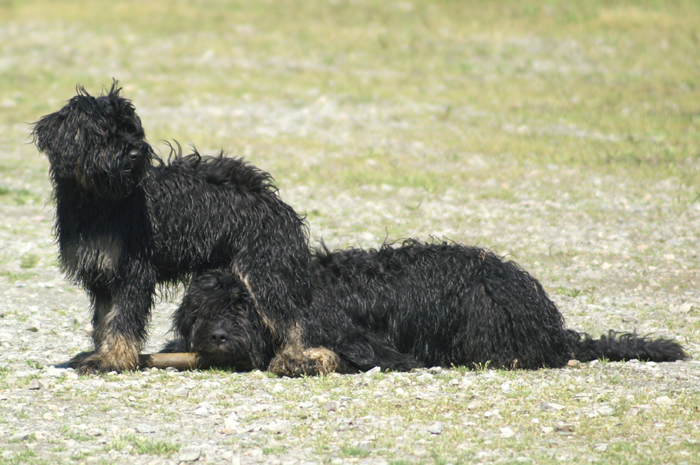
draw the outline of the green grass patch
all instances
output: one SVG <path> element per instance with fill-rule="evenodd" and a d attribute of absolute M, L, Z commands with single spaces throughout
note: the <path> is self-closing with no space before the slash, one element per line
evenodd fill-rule
<path fill-rule="evenodd" d="M 39 263 L 39 257 L 33 254 L 27 253 L 28 254 L 23 254 L 20 260 L 20 268 L 24 269 L 28 269 L 33 268 Z"/>
<path fill-rule="evenodd" d="M 30 463 L 33 464 L 44 464 L 49 463 L 37 457 L 37 452 L 33 450 L 27 449 L 18 452 L 14 454 L 8 459 L 0 458 L 0 464 L 5 465 L 17 465 Z"/>
<path fill-rule="evenodd" d="M 0 202 L 12 203 L 19 206 L 38 203 L 42 202 L 44 199 L 35 193 L 27 189 L 17 189 L 0 186 Z"/>
<path fill-rule="evenodd" d="M 269 447 L 264 447 L 262 450 L 264 455 L 272 455 L 284 453 L 287 449 L 285 446 L 273 446 Z"/>
<path fill-rule="evenodd" d="M 5 277 L 9 283 L 13 284 L 18 281 L 27 281 L 37 276 L 37 273 L 33 272 L 23 271 L 19 272 L 4 270 L 0 270 L 0 276 Z"/>
<path fill-rule="evenodd" d="M 174 106 L 170 114 L 198 115 L 180 106 L 196 101 L 215 109 L 199 124 L 174 118 L 143 120 L 154 140 L 178 138 L 205 147 L 224 147 L 235 152 L 250 144 L 253 154 L 273 153 L 280 164 L 305 162 L 294 170 L 299 177 L 344 184 L 373 183 L 423 187 L 429 190 L 461 183 L 465 174 L 455 170 L 445 173 L 425 169 L 425 162 L 443 163 L 475 152 L 490 160 L 589 167 L 604 172 L 626 173 L 658 179 L 674 175 L 689 185 L 700 179 L 696 158 L 700 150 L 700 92 L 695 61 L 686 59 L 697 51 L 698 2 L 681 0 L 669 5 L 654 1 L 588 2 L 480 2 L 433 2 L 421 0 L 400 7 L 396 3 L 323 1 L 244 4 L 212 0 L 191 4 L 174 0 L 152 3 L 65 1 L 1 2 L 0 25 L 16 25 L 20 33 L 6 39 L 9 56 L 23 57 L 23 67 L 10 67 L 0 77 L 0 96 L 7 104 L 0 112 L 0 125 L 33 121 L 69 97 L 77 82 L 94 92 L 121 74 L 126 93 L 140 107 Z M 384 154 L 393 163 L 368 166 L 332 162 L 309 163 L 308 153 Z M 260 127 L 272 130 L 263 137 L 251 136 L 248 130 L 230 130 L 230 123 L 249 117 L 260 120 Z M 38 41 L 31 31 L 44 20 L 61 40 Z M 255 112 L 263 104 L 290 123 L 282 128 Z M 117 65 L 118 72 L 87 73 L 84 62 L 101 71 Z M 28 191 L 14 194 L 19 202 L 32 199 Z M 334 106 L 334 111 L 324 112 L 320 97 Z M 170 76 L 185 69 L 183 79 L 173 80 Z M 35 59 L 33 51 L 51 60 Z M 370 106 L 380 106 L 381 112 L 372 112 Z M 12 173 L 25 167 L 15 164 Z"/>
<path fill-rule="evenodd" d="M 139 454 L 154 455 L 168 457 L 179 451 L 180 446 L 166 441 L 154 441 L 142 439 L 135 435 L 125 435 L 113 440 L 110 445 L 106 446 L 105 451 L 113 450 L 123 450 L 127 449 L 133 454 Z"/>
<path fill-rule="evenodd" d="M 339 454 L 345 457 L 360 458 L 364 458 L 369 456 L 371 452 L 369 449 L 359 447 L 355 446 L 345 446 L 340 449 Z"/>
<path fill-rule="evenodd" d="M 35 369 L 42 369 L 44 368 L 40 363 L 33 360 L 26 360 L 26 364 L 32 368 Z"/>

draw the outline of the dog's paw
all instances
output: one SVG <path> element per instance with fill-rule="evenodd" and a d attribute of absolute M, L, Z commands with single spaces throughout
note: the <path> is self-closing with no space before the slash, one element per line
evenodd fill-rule
<path fill-rule="evenodd" d="M 343 373 L 352 373 L 357 371 L 349 367 L 338 354 L 328 349 L 321 347 L 307 349 L 303 352 L 304 360 L 304 366 L 307 371 L 307 375 L 329 374 L 334 372 Z"/>
<path fill-rule="evenodd" d="M 302 351 L 298 349 L 286 348 L 286 349 L 277 354 L 271 361 L 267 370 L 279 376 L 298 377 L 304 375 L 305 373 L 303 368 L 304 360 Z"/>
<path fill-rule="evenodd" d="M 343 362 L 337 354 L 326 348 L 319 347 L 304 350 L 297 348 L 287 348 L 276 355 L 269 364 L 268 371 L 280 376 L 296 377 L 303 376 L 313 376 L 327 374 L 335 372 L 346 373 L 353 371 Z"/>
<path fill-rule="evenodd" d="M 138 369 L 138 360 L 133 361 L 129 360 L 116 360 L 108 354 L 104 354 L 93 352 L 84 352 L 75 356 L 68 364 L 77 370 L 79 374 L 84 375 L 113 372 L 132 371 Z"/>

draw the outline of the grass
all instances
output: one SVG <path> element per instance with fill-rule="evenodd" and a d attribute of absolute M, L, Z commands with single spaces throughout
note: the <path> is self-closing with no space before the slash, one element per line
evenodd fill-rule
<path fill-rule="evenodd" d="M 154 441 L 142 439 L 132 434 L 121 436 L 120 438 L 113 440 L 111 444 L 105 447 L 105 451 L 114 450 L 121 451 L 126 450 L 133 454 L 141 454 L 162 456 L 167 457 L 171 456 L 179 450 L 180 446 L 169 442 L 156 440 Z"/>
<path fill-rule="evenodd" d="M 139 106 L 181 106 L 195 100 L 225 114 L 241 102 L 281 109 L 292 113 L 291 128 L 279 128 L 262 143 L 288 152 L 287 161 L 279 160 L 281 171 L 302 161 L 296 153 L 340 152 L 334 160 L 296 171 L 302 183 L 320 179 L 347 185 L 362 182 L 439 187 L 469 179 L 474 173 L 464 169 L 442 174 L 424 171 L 424 162 L 442 163 L 447 155 L 460 165 L 471 152 L 528 163 L 594 167 L 606 172 L 626 172 L 654 178 L 676 176 L 685 184 L 697 183 L 699 174 L 693 160 L 700 149 L 700 116 L 697 111 L 700 88 L 696 81 L 697 63 L 686 58 L 696 52 L 698 8 L 694 1 L 658 2 L 551 2 L 547 6 L 535 1 L 513 2 L 413 2 L 409 8 L 375 2 L 285 2 L 277 6 L 212 0 L 192 4 L 173 0 L 144 5 L 133 2 L 5 2 L 0 5 L 3 21 L 17 25 L 24 41 L 10 39 L 10 53 L 25 57 L 22 67 L 11 67 L 0 76 L 0 99 L 11 102 L 0 114 L 5 125 L 31 121 L 69 97 L 77 82 L 94 91 L 118 77 Z M 153 140 L 177 138 L 204 147 L 225 147 L 233 151 L 261 143 L 256 137 L 234 131 L 216 131 L 223 121 L 209 116 L 210 124 L 194 125 L 189 121 L 162 121 L 154 129 Z M 306 117 L 296 111 L 319 101 L 319 96 L 329 96 L 336 109 L 347 113 L 354 125 L 335 121 L 332 116 Z M 61 41 L 44 41 L 21 32 L 53 20 Z M 423 150 L 397 148 L 380 140 L 385 127 L 408 144 L 422 142 Z M 368 168 L 357 153 L 378 153 L 384 162 Z M 362 110 L 368 104 L 381 104 L 386 110 L 379 115 L 365 115 Z M 349 133 L 345 139 L 319 137 L 338 127 Z M 352 135 L 378 135 L 353 142 Z M 171 79 L 185 67 L 184 79 Z M 335 40 L 326 40 L 331 30 Z"/>
<path fill-rule="evenodd" d="M 345 446 L 340 449 L 340 455 L 345 457 L 356 458 L 364 458 L 369 456 L 371 452 L 368 449 L 355 446 Z"/>
<path fill-rule="evenodd" d="M 0 201 L 10 201 L 16 205 L 21 206 L 29 203 L 30 204 L 39 203 L 44 200 L 38 194 L 26 189 L 13 189 L 0 186 Z"/>
<path fill-rule="evenodd" d="M 39 261 L 39 257 L 33 254 L 25 254 L 21 257 L 20 262 L 20 268 L 24 269 L 28 269 L 33 268 L 37 265 Z"/>
<path fill-rule="evenodd" d="M 696 58 L 700 40 L 700 3 L 691 0 L 547 1 L 524 0 L 298 1 L 163 0 L 158 2 L 86 0 L 0 0 L 0 210 L 0 281 L 9 311 L 0 310 L 0 326 L 37 344 L 56 335 L 26 331 L 35 294 L 49 300 L 79 297 L 55 294 L 37 286 L 12 286 L 57 276 L 55 259 L 37 251 L 50 241 L 51 222 L 35 220 L 52 209 L 46 160 L 30 145 L 30 122 L 58 109 L 80 83 L 94 94 L 117 77 L 140 113 L 152 145 L 167 155 L 164 139 L 194 144 L 204 153 L 224 150 L 247 158 L 276 177 L 283 197 L 308 216 L 314 238 L 324 237 L 334 246 L 376 246 L 380 239 L 435 235 L 495 249 L 541 278 L 551 296 L 571 305 L 567 318 L 586 332 L 615 325 L 680 335 L 696 353 L 700 328 L 697 310 L 679 316 L 668 311 L 681 302 L 697 303 L 697 205 L 700 200 L 700 65 Z M 554 462 L 692 463 L 698 452 L 699 396 L 694 385 L 656 366 L 601 362 L 576 368 L 535 372 L 493 372 L 488 365 L 418 374 L 275 379 L 261 373 L 234 375 L 218 369 L 186 374 L 152 373 L 144 383 L 141 373 L 41 380 L 43 389 L 25 394 L 33 376 L 15 377 L 15 372 L 48 364 L 31 342 L 23 344 L 27 356 L 0 360 L 0 396 L 8 395 L 0 419 L 7 432 L 18 418 L 38 430 L 65 427 L 61 435 L 92 446 L 94 438 L 74 431 L 73 423 L 97 424 L 126 410 L 135 418 L 150 414 L 155 422 L 176 423 L 206 399 L 223 417 L 240 406 L 242 396 L 282 407 L 239 414 L 242 425 L 284 419 L 295 425 L 280 436 L 257 430 L 243 435 L 220 435 L 218 424 L 201 435 L 184 433 L 187 440 L 229 445 L 243 454 L 255 446 L 268 458 L 307 456 L 309 461 L 360 461 L 367 458 L 399 463 Z M 109 452 L 173 457 L 183 437 L 150 440 L 121 430 L 109 433 L 106 447 L 67 455 L 70 449 L 35 438 L 29 451 L 23 443 L 0 444 L 0 464 L 116 459 Z M 82 335 L 86 313 L 73 301 L 57 318 L 83 317 L 68 331 Z M 44 423 L 45 402 L 66 406 L 69 414 Z M 425 432 L 437 420 L 445 425 L 440 435 Z M 503 440 L 500 428 L 511 427 L 516 436 Z M 664 394 L 674 401 L 669 407 L 655 403 Z M 542 409 L 542 403 L 560 403 L 565 409 Z M 327 400 L 340 404 L 336 411 L 322 409 Z M 684 224 L 667 235 L 664 223 Z M 36 396 L 20 408 L 14 398 Z M 286 389 L 270 394 L 278 381 Z M 626 314 L 605 314 L 610 307 Z"/>

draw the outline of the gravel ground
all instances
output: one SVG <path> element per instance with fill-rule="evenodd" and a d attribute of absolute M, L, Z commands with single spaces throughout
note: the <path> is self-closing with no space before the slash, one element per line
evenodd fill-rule
<path fill-rule="evenodd" d="M 700 277 L 697 254 L 700 208 L 689 189 L 672 179 L 656 182 L 614 177 L 560 166 L 520 166 L 511 182 L 489 174 L 514 169 L 506 161 L 496 162 L 474 153 L 467 161 L 468 167 L 482 174 L 458 189 L 434 192 L 418 188 L 367 185 L 350 190 L 328 185 L 297 185 L 277 171 L 282 197 L 300 211 L 307 212 L 313 241 L 324 240 L 333 247 L 377 245 L 384 237 L 444 237 L 491 248 L 518 261 L 542 281 L 573 328 L 598 333 L 613 328 L 676 338 L 688 349 L 694 360 L 668 364 L 595 362 L 559 370 L 508 372 L 431 369 L 410 373 L 375 373 L 308 379 L 277 379 L 265 373 L 187 372 L 164 370 L 82 377 L 62 366 L 73 353 L 89 348 L 89 318 L 85 293 L 64 280 L 56 264 L 46 166 L 30 146 L 2 147 L 0 161 L 10 165 L 23 158 L 27 164 L 2 179 L 6 190 L 0 198 L 0 294 L 0 463 L 172 463 L 198 461 L 208 463 L 348 463 L 608 461 L 613 457 L 657 457 L 670 446 L 673 461 L 697 463 L 700 389 Z M 159 302 L 154 314 L 147 351 L 155 351 L 168 339 L 169 319 L 179 298 Z M 12 128 L 17 139 L 25 137 L 26 127 Z M 157 110 L 143 112 L 158 124 Z M 459 169 L 448 164 L 425 169 Z M 634 452 L 626 451 L 633 433 Z"/>
<path fill-rule="evenodd" d="M 698 179 L 697 13 L 690 2 L 588 2 L 546 2 L 482 2 L 473 7 L 452 2 L 42 2 L 0 1 L 0 402 L 0 465 L 56 463 L 408 464 L 417 463 L 700 463 L 700 193 Z M 202 153 L 215 153 L 221 146 L 275 175 L 283 198 L 307 216 L 313 243 L 323 239 L 330 247 L 375 246 L 385 239 L 438 237 L 489 248 L 516 261 L 538 278 L 562 311 L 569 327 L 595 334 L 614 329 L 677 339 L 692 357 L 688 361 L 664 364 L 595 362 L 532 372 L 430 368 L 410 373 L 377 373 L 298 379 L 275 378 L 263 373 L 149 371 L 81 377 L 64 365 L 74 353 L 90 349 L 90 320 L 85 292 L 65 281 L 57 267 L 47 163 L 28 141 L 28 122 L 60 107 L 79 82 L 95 93 L 115 76 L 135 104 L 153 144 L 166 154 L 161 138 L 196 144 Z M 181 295 L 177 291 L 154 309 L 147 351 L 156 351 L 168 340 L 169 319 Z"/>

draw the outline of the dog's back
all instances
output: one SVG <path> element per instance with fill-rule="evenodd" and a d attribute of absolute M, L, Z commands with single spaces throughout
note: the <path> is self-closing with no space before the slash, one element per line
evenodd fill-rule
<path fill-rule="evenodd" d="M 507 367 L 536 368 L 544 366 L 562 366 L 569 360 L 568 337 L 564 332 L 562 316 L 537 281 L 513 263 L 505 262 L 488 250 L 447 243 L 426 244 L 410 239 L 397 247 L 387 245 L 371 250 L 352 249 L 332 252 L 325 250 L 317 252 L 315 273 L 317 285 L 312 306 L 320 312 L 335 307 L 346 313 L 354 323 L 392 344 L 402 353 L 410 354 L 426 366 L 439 366 L 486 364 Z"/>
<path fill-rule="evenodd" d="M 280 199 L 270 175 L 238 158 L 229 158 L 222 156 L 201 156 L 195 151 L 187 156 L 176 155 L 167 163 L 154 167 L 141 184 L 147 199 L 155 251 L 154 259 L 159 273 L 159 281 L 180 281 L 183 277 L 196 276 L 210 269 L 227 269 L 234 261 L 246 273 L 250 272 L 247 267 L 255 268 L 267 258 L 269 270 L 288 265 L 291 260 L 298 260 L 302 271 L 310 258 L 303 219 L 289 206 Z M 241 260 L 240 255 L 262 253 L 266 247 L 271 250 L 256 257 L 257 262 Z M 273 252 L 271 245 L 279 245 Z M 303 288 L 305 283 L 295 283 Z"/>
<path fill-rule="evenodd" d="M 685 359 L 686 355 L 679 343 L 663 338 L 656 339 L 612 331 L 598 339 L 564 327 L 564 319 L 539 282 L 513 262 L 506 262 L 487 250 L 450 243 L 425 244 L 414 240 L 408 240 L 398 247 L 388 244 L 373 250 L 352 249 L 331 252 L 326 249 L 317 251 L 314 270 L 316 280 L 313 307 L 321 316 L 331 310 L 344 314 L 355 327 L 368 331 L 370 337 L 382 342 L 376 346 L 390 345 L 426 366 L 486 366 L 529 369 L 563 367 L 573 357 L 585 361 L 603 358 L 614 360 L 644 359 L 663 362 Z M 334 350 L 351 360 L 356 354 L 344 347 L 342 342 Z"/>

